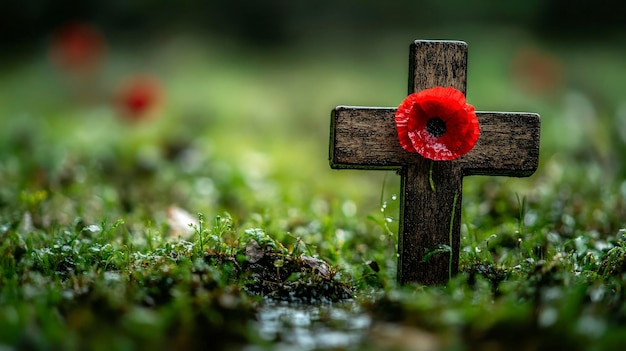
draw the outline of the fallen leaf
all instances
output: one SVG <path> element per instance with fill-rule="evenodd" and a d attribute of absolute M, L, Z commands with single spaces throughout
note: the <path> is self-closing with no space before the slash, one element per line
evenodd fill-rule
<path fill-rule="evenodd" d="M 264 255 L 264 253 L 259 244 L 255 240 L 251 240 L 249 244 L 246 246 L 245 253 L 246 259 L 251 263 L 255 263 L 259 261 Z"/>
<path fill-rule="evenodd" d="M 301 255 L 300 259 L 302 263 L 310 267 L 314 272 L 316 271 L 322 276 L 327 279 L 330 278 L 331 273 L 331 269 L 329 265 L 324 261 L 320 259 L 309 256 Z"/>

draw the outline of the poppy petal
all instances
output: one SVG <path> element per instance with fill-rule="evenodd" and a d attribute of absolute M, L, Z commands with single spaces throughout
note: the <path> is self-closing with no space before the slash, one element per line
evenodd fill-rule
<path fill-rule="evenodd" d="M 467 104 L 464 94 L 460 91 L 451 87 L 436 87 L 411 94 L 400 104 L 395 117 L 399 141 L 402 147 L 409 152 L 416 152 L 426 158 L 434 160 L 452 160 L 460 157 L 470 151 L 474 146 L 480 134 L 479 125 L 473 105 Z M 443 134 L 430 131 L 427 126 L 429 121 L 438 117 L 445 125 Z"/>

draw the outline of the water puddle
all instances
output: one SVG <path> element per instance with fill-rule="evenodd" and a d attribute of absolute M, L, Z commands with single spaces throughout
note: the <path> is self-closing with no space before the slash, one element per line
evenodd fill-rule
<path fill-rule="evenodd" d="M 258 333 L 265 340 L 272 343 L 272 350 L 295 350 L 342 349 L 355 349 L 359 347 L 371 324 L 371 318 L 361 310 L 356 302 L 346 302 L 331 304 L 303 305 L 290 303 L 267 301 L 258 314 Z"/>

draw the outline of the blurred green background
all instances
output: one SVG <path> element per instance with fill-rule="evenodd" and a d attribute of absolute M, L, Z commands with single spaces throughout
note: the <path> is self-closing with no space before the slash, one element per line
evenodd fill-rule
<path fill-rule="evenodd" d="M 83 1 L 79 3 L 69 0 L 50 1 L 42 0 L 26 0 L 22 1 L 3 1 L 0 6 L 2 17 L 0 35 L 5 47 L 23 45 L 24 41 L 39 40 L 42 34 L 57 27 L 65 21 L 79 19 L 91 21 L 105 28 L 108 33 L 115 33 L 122 36 L 136 35 L 141 36 L 151 32 L 184 28 L 205 33 L 212 33 L 265 46 L 270 45 L 289 45 L 306 37 L 318 37 L 329 32 L 343 38 L 347 33 L 358 36 L 384 34 L 390 31 L 413 31 L 431 28 L 437 31 L 453 26 L 482 23 L 487 26 L 505 25 L 524 28 L 542 36 L 556 36 L 576 40 L 580 37 L 593 38 L 624 27 L 623 14 L 626 5 L 617 0 L 592 2 L 580 0 L 569 1 L 561 0 L 542 1 L 538 0 L 510 3 L 482 0 L 468 2 L 460 0 L 442 1 L 408 1 L 404 0 L 376 1 L 325 0 L 296 2 L 285 0 L 255 1 L 241 0 L 231 1 L 219 0 L 215 1 L 185 0 L 175 4 L 165 1 L 136 0 L 128 1 Z"/>
<path fill-rule="evenodd" d="M 128 167 L 121 181 L 140 187 L 146 174 L 158 174 L 165 191 L 150 195 L 163 203 L 176 203 L 194 212 L 226 209 L 242 216 L 276 206 L 277 202 L 299 206 L 354 202 L 360 215 L 380 208 L 381 187 L 389 195 L 397 191 L 398 180 L 393 172 L 333 171 L 328 166 L 329 113 L 337 105 L 397 106 L 406 94 L 408 45 L 415 39 L 458 39 L 469 43 L 468 100 L 479 110 L 532 111 L 542 115 L 542 145 L 540 170 L 529 180 L 486 178 L 466 182 L 466 201 L 478 201 L 472 194 L 483 196 L 486 184 L 508 185 L 505 191 L 521 193 L 532 201 L 543 201 L 546 196 L 573 199 L 593 194 L 599 207 L 603 192 L 622 198 L 626 195 L 624 152 L 626 139 L 626 23 L 622 17 L 626 3 L 552 0 L 515 2 L 417 1 L 218 1 L 61 1 L 27 0 L 0 3 L 0 119 L 5 156 L 4 169 L 22 172 L 25 162 L 33 165 L 32 179 L 21 179 L 18 188 L 52 187 L 37 179 L 37 169 L 46 168 L 48 176 L 59 182 L 70 163 L 75 172 L 89 174 Z M 53 57 L 56 33 L 71 23 L 87 24 L 102 40 L 97 62 L 82 68 L 60 66 Z M 151 117 L 130 122 L 122 117 L 114 100 L 123 82 L 139 74 L 155 79 L 161 92 Z M 159 162 L 173 154 L 176 172 Z M 106 199 L 102 188 L 98 196 Z"/>
<path fill-rule="evenodd" d="M 228 259 L 207 274 L 196 270 L 196 252 L 244 253 L 254 232 L 288 250 L 321 258 L 340 270 L 339 282 L 349 282 L 365 300 L 378 300 L 382 289 L 390 294 L 380 305 L 382 314 L 439 334 L 440 339 L 483 340 L 491 346 L 526 340 L 518 345 L 538 345 L 539 340 L 555 340 L 561 345 L 610 345 L 612 338 L 622 341 L 626 198 L 626 1 L 538 0 L 514 1 L 286 1 L 172 1 L 140 0 L 88 1 L 0 0 L 0 237 L 3 300 L 1 340 L 18 345 L 105 345 L 149 345 L 186 336 L 206 340 L 207 324 L 196 324 L 196 312 L 209 315 L 216 332 L 231 331 L 231 321 L 212 301 L 226 301 L 221 292 L 235 273 Z M 406 96 L 409 44 L 416 39 L 465 40 L 469 46 L 467 99 L 477 110 L 537 112 L 542 118 L 540 167 L 531 178 L 469 177 L 464 180 L 460 275 L 448 289 L 411 289 L 399 305 L 394 302 L 399 178 L 393 171 L 331 170 L 328 163 L 330 112 L 336 105 L 397 106 Z M 354 319 L 351 314 L 316 314 L 328 324 L 310 323 L 311 331 L 343 329 L 336 319 Z M 142 307 L 149 296 L 175 297 L 151 310 Z M 209 230 L 189 230 L 201 212 Z M 190 254 L 189 260 L 168 260 L 178 251 Z M 365 326 L 366 341 L 382 339 Z M 180 324 L 181 333 L 170 333 L 167 326 Z M 394 329 L 394 338 L 412 340 Z M 203 283 L 192 291 L 199 273 Z"/>

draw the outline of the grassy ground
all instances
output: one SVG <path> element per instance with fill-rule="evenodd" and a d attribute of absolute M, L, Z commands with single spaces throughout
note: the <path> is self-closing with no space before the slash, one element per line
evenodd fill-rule
<path fill-rule="evenodd" d="M 274 347 L 281 341 L 258 333 L 259 308 L 275 300 L 332 307 L 349 298 L 371 321 L 358 338 L 341 347 L 348 349 L 547 349 L 560 348 L 610 350 L 626 340 L 626 274 L 626 185 L 623 158 L 626 143 L 623 50 L 617 45 L 539 42 L 521 32 L 502 30 L 496 36 L 484 31 L 464 33 L 470 46 L 468 100 L 480 110 L 534 111 L 542 114 L 542 144 L 540 169 L 529 179 L 471 177 L 464 180 L 461 273 L 445 287 L 399 286 L 395 285 L 398 177 L 392 172 L 332 171 L 327 164 L 329 111 L 338 104 L 396 106 L 405 95 L 408 42 L 414 38 L 391 37 L 373 41 L 366 46 L 346 43 L 314 43 L 270 53 L 208 39 L 175 36 L 159 38 L 144 47 L 112 45 L 102 71 L 86 80 L 61 74 L 40 54 L 26 60 L 6 62 L 0 74 L 0 320 L 0 345 L 8 349 L 169 349 Z M 138 123 L 123 122 L 110 105 L 110 93 L 122 78 L 137 71 L 148 71 L 161 78 L 167 98 L 154 119 Z M 343 329 L 337 318 L 316 316 L 326 329 Z"/>

